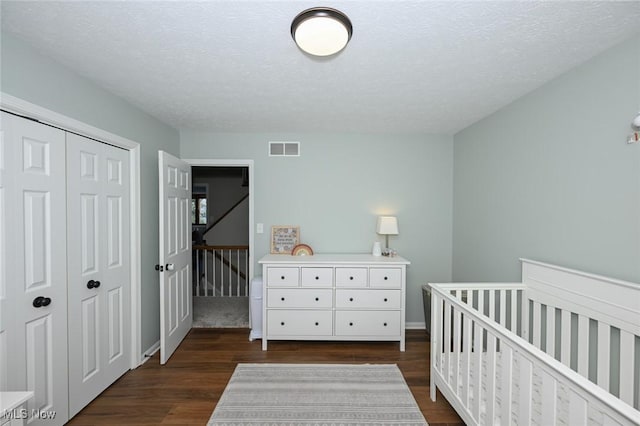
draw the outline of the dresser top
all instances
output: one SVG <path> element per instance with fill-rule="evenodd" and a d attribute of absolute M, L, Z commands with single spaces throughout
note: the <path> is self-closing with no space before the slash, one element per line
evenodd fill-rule
<path fill-rule="evenodd" d="M 24 403 L 28 400 L 33 397 L 34 393 L 31 391 L 27 391 L 25 392 L 0 392 L 0 418 L 6 415 L 6 413 L 18 407 Z"/>
<path fill-rule="evenodd" d="M 318 264 L 345 265 L 361 264 L 374 265 L 409 265 L 410 261 L 398 256 L 393 257 L 379 256 L 374 256 L 365 252 L 364 254 L 316 254 L 309 256 L 298 256 L 274 254 L 270 254 L 266 255 L 259 260 L 259 264 L 309 264 L 313 265 Z"/>

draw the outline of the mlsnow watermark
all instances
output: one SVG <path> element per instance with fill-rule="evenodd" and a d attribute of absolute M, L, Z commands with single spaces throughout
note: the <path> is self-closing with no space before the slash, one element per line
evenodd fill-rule
<path fill-rule="evenodd" d="M 20 409 L 10 410 L 1 414 L 0 419 L 5 420 L 23 420 L 32 419 L 51 420 L 55 419 L 57 412 L 54 410 L 43 410 L 35 409 L 29 410 L 22 408 L 24 409 Z"/>

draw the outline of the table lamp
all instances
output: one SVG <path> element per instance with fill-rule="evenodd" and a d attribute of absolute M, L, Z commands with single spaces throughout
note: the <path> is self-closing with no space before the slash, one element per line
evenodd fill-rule
<path fill-rule="evenodd" d="M 398 225 L 397 218 L 393 216 L 379 216 L 377 222 L 377 226 L 376 230 L 377 234 L 381 235 L 385 235 L 386 246 L 387 252 L 389 248 L 389 235 L 398 235 Z"/>

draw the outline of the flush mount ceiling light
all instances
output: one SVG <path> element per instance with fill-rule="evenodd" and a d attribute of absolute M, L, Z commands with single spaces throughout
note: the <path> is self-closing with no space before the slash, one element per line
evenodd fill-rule
<path fill-rule="evenodd" d="M 316 7 L 304 11 L 295 17 L 291 26 L 291 34 L 294 40 L 300 49 L 309 54 L 316 56 L 329 56 L 339 52 L 344 48 L 349 41 L 352 35 L 352 24 L 346 15 L 335 9 L 324 7 Z"/>

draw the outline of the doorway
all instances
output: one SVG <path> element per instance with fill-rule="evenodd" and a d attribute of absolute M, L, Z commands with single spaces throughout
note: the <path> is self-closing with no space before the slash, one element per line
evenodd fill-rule
<path fill-rule="evenodd" d="M 193 285 L 193 328 L 246 328 L 250 327 L 249 310 L 249 287 L 253 271 L 252 246 L 253 199 L 252 195 L 252 161 L 242 161 L 210 160 L 204 165 L 202 160 L 186 160 L 192 167 L 192 192 L 191 209 L 192 231 Z"/>

